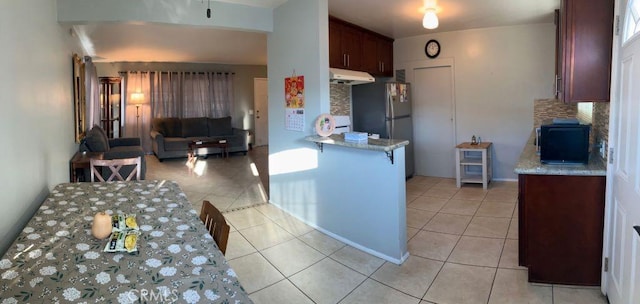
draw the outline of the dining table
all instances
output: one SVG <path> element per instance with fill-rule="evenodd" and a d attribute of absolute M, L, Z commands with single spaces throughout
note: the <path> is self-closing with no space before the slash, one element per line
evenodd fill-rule
<path fill-rule="evenodd" d="M 176 182 L 163 180 L 93 183 L 67 183 L 56 185 L 0 260 L 0 303 L 211 303 L 252 303 L 226 259 L 201 221 L 196 211 Z M 135 215 L 139 232 L 136 252 L 104 252 L 108 239 L 97 239 L 91 234 L 94 215 L 99 212 L 105 212 L 111 215 Z"/>

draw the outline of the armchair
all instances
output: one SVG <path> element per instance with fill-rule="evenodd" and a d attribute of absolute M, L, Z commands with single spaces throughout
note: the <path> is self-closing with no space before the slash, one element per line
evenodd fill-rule
<path fill-rule="evenodd" d="M 141 157 L 140 179 L 145 179 L 146 169 L 146 165 L 145 154 L 141 146 L 141 142 L 139 138 L 122 138 L 108 139 L 105 132 L 101 127 L 95 125 L 92 129 L 87 132 L 85 137 L 81 142 L 79 148 L 80 152 L 103 152 L 104 154 L 103 159 L 108 160 L 115 159 L 132 158 Z M 127 168 L 123 168 L 122 172 L 127 175 L 131 169 Z M 89 176 L 87 171 L 85 176 Z"/>

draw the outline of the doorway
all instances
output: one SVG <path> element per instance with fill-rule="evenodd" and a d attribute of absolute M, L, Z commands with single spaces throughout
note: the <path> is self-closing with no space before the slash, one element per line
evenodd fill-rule
<path fill-rule="evenodd" d="M 455 177 L 455 132 L 454 123 L 455 117 L 454 106 L 453 65 L 449 64 L 413 68 L 413 93 L 414 99 L 413 110 L 415 169 L 417 175 L 450 178 Z"/>
<path fill-rule="evenodd" d="M 606 205 L 604 255 L 606 272 L 603 273 L 603 287 L 611 304 L 628 303 L 639 303 L 640 299 L 640 159 L 640 139 L 638 132 L 640 125 L 638 118 L 640 111 L 638 104 L 640 97 L 640 90 L 637 84 L 640 80 L 640 66 L 637 62 L 640 55 L 640 35 L 636 30 L 640 21 L 635 11 L 639 0 L 616 1 L 618 7 L 624 15 L 623 40 L 620 45 L 620 36 L 614 36 L 612 82 L 612 97 L 609 139 L 615 153 L 608 154 L 610 164 L 607 173 L 607 200 Z"/>
<path fill-rule="evenodd" d="M 254 78 L 254 107 L 255 111 L 254 116 L 254 146 L 263 146 L 268 145 L 268 82 L 267 78 Z"/>

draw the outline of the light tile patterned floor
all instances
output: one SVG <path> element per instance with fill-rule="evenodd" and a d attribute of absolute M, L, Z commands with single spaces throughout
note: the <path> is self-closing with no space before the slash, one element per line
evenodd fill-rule
<path fill-rule="evenodd" d="M 274 206 L 267 204 L 224 213 L 232 227 L 226 257 L 255 304 L 290 303 L 411 303 L 415 304 L 438 303 L 496 303 L 575 303 L 586 304 L 608 303 L 598 289 L 556 285 L 533 284 L 527 283 L 527 269 L 517 265 L 517 183 L 493 181 L 487 191 L 476 185 L 465 185 L 458 190 L 453 179 L 416 176 L 407 182 L 407 227 L 409 259 L 400 266 L 390 263 L 346 245 L 308 226 Z M 234 155 L 228 160 L 213 157 L 206 160 L 207 168 L 202 176 L 195 177 L 182 169 L 182 161 L 150 162 L 149 178 L 165 178 L 177 180 L 197 210 L 202 199 L 208 199 L 221 208 L 227 210 L 264 202 L 261 197 L 259 181 L 247 167 L 251 162 L 246 156 Z"/>

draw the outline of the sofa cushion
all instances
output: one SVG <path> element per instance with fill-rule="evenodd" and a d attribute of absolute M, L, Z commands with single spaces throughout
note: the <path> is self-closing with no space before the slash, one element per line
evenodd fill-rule
<path fill-rule="evenodd" d="M 208 129 L 207 118 L 203 117 L 201 118 L 185 118 L 181 120 L 182 137 L 189 137 L 208 136 Z"/>
<path fill-rule="evenodd" d="M 85 139 L 85 143 L 91 152 L 105 152 L 109 150 L 109 145 L 108 140 L 106 134 L 102 128 L 94 124 L 94 127 L 86 133 Z"/>
<path fill-rule="evenodd" d="M 164 146 L 166 151 L 187 151 L 188 149 L 188 145 L 192 140 L 187 138 L 177 137 L 165 137 L 164 140 Z"/>
<path fill-rule="evenodd" d="M 231 116 L 220 118 L 207 118 L 208 126 L 208 136 L 219 136 L 232 135 L 233 131 L 231 123 Z"/>
<path fill-rule="evenodd" d="M 181 120 L 177 118 L 154 118 L 152 124 L 153 129 L 164 135 L 166 137 L 182 137 Z"/>

